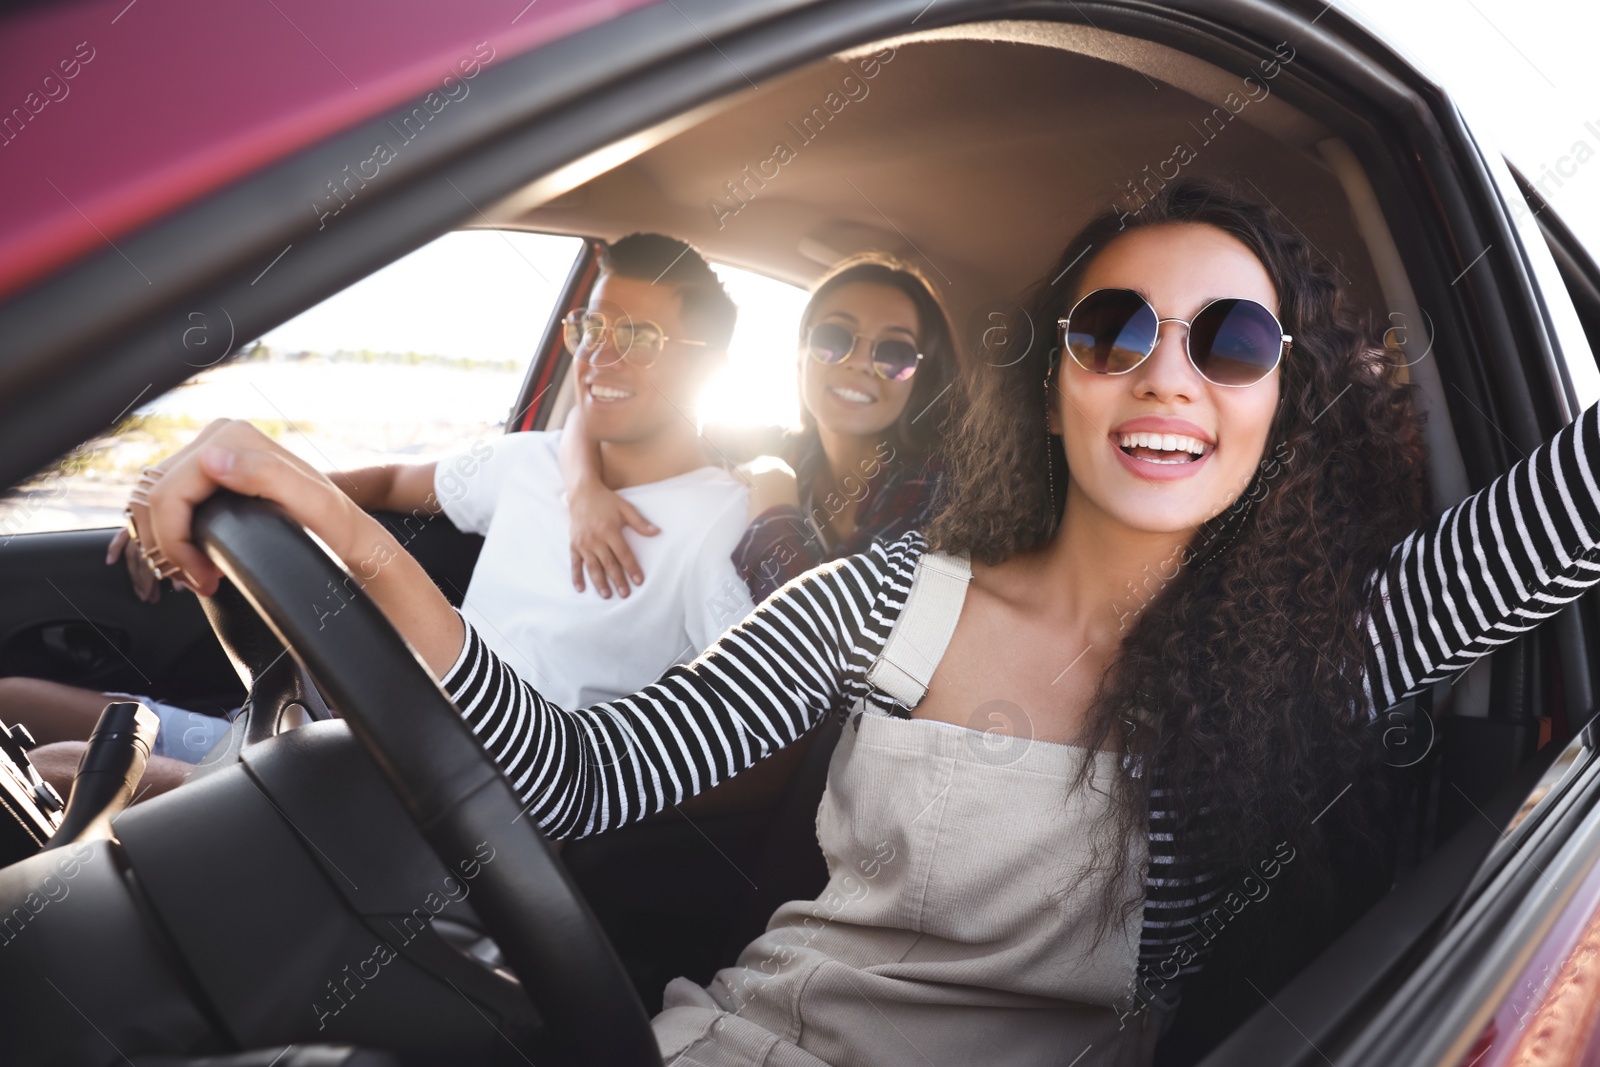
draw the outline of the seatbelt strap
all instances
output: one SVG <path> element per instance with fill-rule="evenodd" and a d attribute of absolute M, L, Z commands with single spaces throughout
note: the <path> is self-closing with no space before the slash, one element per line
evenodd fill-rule
<path fill-rule="evenodd" d="M 917 562 L 906 603 L 881 652 L 867 672 L 867 681 L 908 708 L 915 708 L 924 697 L 936 667 L 941 660 L 956 626 L 971 578 L 970 561 L 966 554 L 956 555 L 924 553 Z"/>

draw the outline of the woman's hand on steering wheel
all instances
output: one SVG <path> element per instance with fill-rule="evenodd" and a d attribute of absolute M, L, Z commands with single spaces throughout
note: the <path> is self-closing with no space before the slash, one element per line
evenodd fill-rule
<path fill-rule="evenodd" d="M 194 508 L 221 488 L 274 501 L 319 538 L 349 567 L 370 551 L 371 534 L 383 530 L 328 479 L 246 421 L 215 420 L 191 443 L 156 466 L 160 474 L 141 500 L 137 496 L 129 502 L 136 544 L 159 578 L 180 575 L 185 584 L 204 596 L 213 594 L 222 576 L 216 565 L 193 543 L 190 530 Z"/>
<path fill-rule="evenodd" d="M 203 596 L 214 595 L 223 573 L 192 540 L 191 529 L 195 507 L 221 489 L 276 502 L 292 518 L 321 540 L 409 642 L 437 678 L 443 676 L 460 652 L 466 634 L 459 617 L 424 571 L 387 530 L 326 477 L 246 422 L 220 419 L 206 427 L 194 442 L 158 465 L 159 475 L 130 501 L 129 509 L 137 542 L 160 577 L 182 576 L 184 583 Z"/>

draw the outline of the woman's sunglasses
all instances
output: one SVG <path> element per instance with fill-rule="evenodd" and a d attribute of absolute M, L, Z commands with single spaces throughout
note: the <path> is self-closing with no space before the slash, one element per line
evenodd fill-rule
<path fill-rule="evenodd" d="M 705 347 L 706 342 L 667 337 L 659 325 L 649 321 L 636 321 L 625 315 L 612 319 L 603 313 L 578 309 L 570 312 L 563 318 L 563 339 L 570 354 L 596 366 L 609 366 L 625 358 L 630 363 L 645 368 L 652 366 L 667 342 Z M 605 351 L 605 341 L 608 333 L 614 343 L 611 352 Z"/>
<path fill-rule="evenodd" d="M 1216 386 L 1245 387 L 1261 381 L 1275 369 L 1292 341 L 1270 310 L 1249 298 L 1224 298 L 1211 301 L 1190 320 L 1162 319 L 1139 292 L 1110 288 L 1093 291 L 1080 299 L 1067 316 L 1058 320 L 1063 347 L 1083 369 L 1100 374 L 1123 374 L 1136 368 L 1155 351 L 1162 323 L 1177 322 L 1189 327 L 1184 346 L 1192 364 L 1202 377 Z"/>
<path fill-rule="evenodd" d="M 883 379 L 891 381 L 906 381 L 912 377 L 923 357 L 912 342 L 901 339 L 868 340 L 868 360 L 874 372 Z M 848 359 L 858 341 L 866 339 L 838 323 L 825 322 L 812 326 L 807 336 L 807 351 L 812 358 L 823 364 L 838 364 Z"/>

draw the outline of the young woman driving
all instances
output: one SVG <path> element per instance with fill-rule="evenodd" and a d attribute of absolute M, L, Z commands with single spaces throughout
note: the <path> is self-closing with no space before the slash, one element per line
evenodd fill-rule
<path fill-rule="evenodd" d="M 741 771 L 831 714 L 849 714 L 817 821 L 832 880 L 821 898 L 784 904 L 762 936 L 708 986 L 672 982 L 655 1029 L 669 1063 L 821 1065 L 947 1062 L 1148 1063 L 1170 991 L 1202 966 L 1208 911 L 1228 906 L 1238 874 L 1317 855 L 1326 810 L 1345 811 L 1377 757 L 1372 717 L 1546 618 L 1600 579 L 1600 411 L 1593 407 L 1511 471 L 1422 530 L 1421 452 L 1409 391 L 1353 330 L 1326 269 L 1302 240 L 1276 227 L 1263 209 L 1206 185 L 1175 184 L 1133 217 L 1105 215 L 1072 242 L 1025 309 L 1034 323 L 1060 324 L 1060 364 L 1041 346 L 1007 367 L 984 367 L 956 452 L 953 502 L 924 536 L 918 532 L 817 569 L 779 591 L 696 660 L 635 695 L 593 709 L 557 709 L 507 670 L 403 553 L 367 588 L 421 655 L 552 837 L 586 836 L 640 818 Z M 167 462 L 147 508 L 133 508 L 140 538 L 207 593 L 218 572 L 188 541 L 191 507 L 220 486 L 277 500 L 348 563 L 367 558 L 388 536 L 327 481 L 243 423 L 223 423 Z"/>
<path fill-rule="evenodd" d="M 945 472 L 936 450 L 962 397 L 953 332 L 946 311 L 930 279 L 913 266 L 881 254 L 867 253 L 842 260 L 816 283 L 799 321 L 800 430 L 777 443 L 776 457 L 761 457 L 749 466 L 751 524 L 732 558 L 757 603 L 788 581 L 826 560 L 852 555 L 924 526 L 931 517 Z M 600 596 L 625 595 L 645 577 L 623 535 L 624 528 L 652 537 L 659 529 L 598 477 L 598 453 L 584 446 L 581 418 L 569 419 L 562 457 L 571 513 L 573 583 L 582 592 L 587 581 Z"/>

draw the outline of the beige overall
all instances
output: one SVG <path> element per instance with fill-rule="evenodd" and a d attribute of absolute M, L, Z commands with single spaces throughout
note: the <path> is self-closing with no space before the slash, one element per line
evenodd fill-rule
<path fill-rule="evenodd" d="M 976 730 L 931 720 L 901 719 L 870 710 L 846 726 L 833 755 L 816 826 L 831 878 L 821 897 L 781 905 L 764 933 L 704 989 L 682 977 L 669 984 L 654 1029 L 668 1067 L 961 1067 L 1145 1065 L 1152 1056 L 1158 1022 L 1147 1011 L 1122 1017 L 1114 1006 L 1131 1007 L 1141 919 L 1137 906 L 1094 947 L 1093 880 L 1066 892 L 1083 866 L 1088 829 L 1107 816 L 1106 791 L 1117 764 L 1112 753 L 1097 753 L 1092 789 L 1067 790 L 1087 750 L 1039 741 L 1002 744 Z M 908 707 L 918 703 L 955 625 L 970 574 L 964 559 L 929 554 L 920 561 L 909 601 L 869 679 Z M 1120 875 L 1125 896 L 1141 899 L 1147 857 L 1142 837 Z"/>

